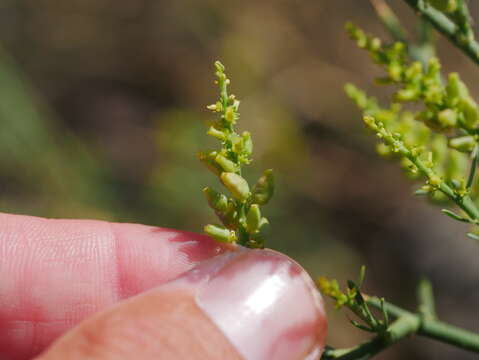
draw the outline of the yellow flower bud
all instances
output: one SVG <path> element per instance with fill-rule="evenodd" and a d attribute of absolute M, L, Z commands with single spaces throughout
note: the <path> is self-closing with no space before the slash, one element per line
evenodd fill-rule
<path fill-rule="evenodd" d="M 212 237 L 216 240 L 222 242 L 231 243 L 236 241 L 237 240 L 235 232 L 231 230 L 225 228 L 221 226 L 209 224 L 204 227 L 204 232 Z"/>
<path fill-rule="evenodd" d="M 250 191 L 249 186 L 246 180 L 241 176 L 235 173 L 231 172 L 223 172 L 220 177 L 222 182 L 226 187 L 231 192 L 234 197 L 242 201 L 246 200 L 250 195 Z"/>

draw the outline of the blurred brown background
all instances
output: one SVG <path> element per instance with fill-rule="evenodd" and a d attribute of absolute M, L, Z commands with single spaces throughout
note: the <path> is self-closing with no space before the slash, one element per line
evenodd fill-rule
<path fill-rule="evenodd" d="M 374 153 L 374 138 L 363 129 L 359 112 L 344 95 L 343 84 L 349 80 L 385 100 L 384 90 L 371 84 L 374 76 L 381 73 L 347 37 L 342 27 L 347 19 L 375 34 L 387 36 L 368 1 L 258 1 L 179 0 L 1 0 L 0 9 L 0 207 L 3 211 L 52 217 L 80 217 L 144 223 L 195 231 L 214 218 L 202 197 L 201 189 L 208 184 L 219 186 L 197 161 L 194 153 L 208 145 L 204 123 L 210 116 L 204 106 L 216 100 L 212 63 L 218 58 L 225 64 L 232 81 L 232 90 L 242 101 L 240 127 L 252 131 L 255 143 L 255 161 L 248 175 L 255 178 L 263 168 L 274 167 L 278 182 L 277 195 L 266 211 L 272 223 L 269 246 L 293 256 L 314 275 L 326 275 L 340 279 L 355 278 L 361 263 L 368 266 L 366 290 L 409 308 L 415 308 L 415 286 L 421 275 L 429 275 L 435 286 L 438 310 L 443 319 L 479 332 L 478 245 L 465 238 L 466 227 L 452 221 L 422 199 L 411 197 L 413 187 L 396 164 L 382 160 Z M 473 355 L 424 339 L 406 341 L 381 354 L 377 359 L 474 359 Z M 437 47 L 446 71 L 459 71 L 475 95 L 479 94 L 479 68 L 441 38 Z M 330 306 L 330 345 L 352 346 L 366 336 L 348 323 L 344 312 L 335 312 Z M 410 30 L 416 25 L 415 15 L 399 1 L 390 2 Z"/>

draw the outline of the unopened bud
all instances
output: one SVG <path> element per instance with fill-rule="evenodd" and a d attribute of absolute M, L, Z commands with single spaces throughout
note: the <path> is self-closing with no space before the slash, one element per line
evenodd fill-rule
<path fill-rule="evenodd" d="M 441 69 L 441 65 L 438 58 L 436 57 L 431 57 L 428 62 L 427 70 L 429 74 L 435 74 L 439 73 L 440 69 Z"/>
<path fill-rule="evenodd" d="M 244 152 L 249 155 L 252 153 L 253 149 L 253 143 L 251 138 L 251 134 L 248 132 L 246 131 L 242 133 L 242 137 L 243 141 Z"/>
<path fill-rule="evenodd" d="M 223 170 L 222 168 L 215 160 L 217 153 L 215 152 L 208 153 L 200 152 L 198 155 L 199 160 L 211 171 L 216 175 L 219 176 Z"/>
<path fill-rule="evenodd" d="M 238 171 L 238 167 L 237 164 L 232 161 L 228 159 L 224 156 L 220 154 L 217 154 L 215 158 L 216 163 L 220 165 L 224 172 L 234 172 Z"/>
<path fill-rule="evenodd" d="M 438 188 L 442 182 L 442 180 L 438 175 L 434 174 L 430 175 L 428 180 L 428 184 L 435 188 Z"/>
<path fill-rule="evenodd" d="M 235 118 L 235 112 L 233 107 L 232 106 L 228 106 L 226 109 L 224 117 L 227 122 L 234 124 L 236 119 Z"/>
<path fill-rule="evenodd" d="M 226 134 L 223 132 L 217 129 L 213 126 L 212 126 L 208 129 L 207 134 L 216 138 L 223 141 L 224 140 L 226 139 Z"/>
<path fill-rule="evenodd" d="M 478 107 L 476 102 L 469 96 L 467 96 L 461 100 L 459 105 L 461 110 L 463 111 L 465 121 L 467 126 L 472 127 L 470 128 L 475 127 L 479 119 Z"/>
<path fill-rule="evenodd" d="M 376 149 L 377 153 L 382 156 L 389 156 L 391 153 L 391 151 L 388 145 L 387 145 L 382 142 L 381 142 L 377 144 Z"/>
<path fill-rule="evenodd" d="M 272 168 L 264 171 L 263 175 L 259 178 L 257 182 L 253 188 L 253 199 L 254 203 L 261 205 L 267 204 L 273 195 L 275 186 L 274 182 L 274 178 Z"/>
<path fill-rule="evenodd" d="M 235 173 L 231 172 L 223 172 L 220 177 L 222 182 L 226 187 L 231 192 L 234 197 L 242 201 L 246 200 L 250 195 L 249 185 L 245 179 L 241 176 Z"/>
<path fill-rule="evenodd" d="M 418 91 L 417 89 L 409 88 L 404 88 L 396 92 L 395 96 L 395 100 L 403 102 L 415 100 L 418 96 Z"/>
<path fill-rule="evenodd" d="M 255 204 L 253 204 L 248 211 L 246 217 L 246 225 L 248 232 L 252 233 L 257 231 L 259 228 L 260 223 L 261 219 L 261 213 L 259 207 L 259 205 Z"/>
<path fill-rule="evenodd" d="M 457 123 L 457 114 L 454 110 L 450 109 L 445 109 L 438 113 L 438 120 L 441 127 L 447 128 L 454 127 Z"/>
<path fill-rule="evenodd" d="M 204 193 L 207 199 L 208 203 L 212 209 L 218 212 L 223 213 L 228 209 L 228 200 L 226 196 L 208 187 L 207 187 L 203 189 L 203 193 Z"/>
<path fill-rule="evenodd" d="M 423 68 L 422 63 L 418 62 L 413 62 L 405 72 L 406 77 L 411 80 L 418 77 L 421 73 L 422 75 Z"/>
<path fill-rule="evenodd" d="M 364 116 L 363 119 L 364 122 L 369 129 L 374 131 L 378 131 L 379 129 L 379 127 L 374 117 L 370 116 Z"/>
<path fill-rule="evenodd" d="M 401 66 L 397 63 L 391 63 L 388 67 L 388 73 L 390 78 L 394 81 L 399 81 L 401 80 L 402 70 Z"/>
<path fill-rule="evenodd" d="M 208 105 L 207 108 L 208 109 L 215 112 L 219 112 L 222 111 L 222 107 L 223 109 L 221 102 L 220 103 L 219 101 L 214 104 Z"/>
<path fill-rule="evenodd" d="M 448 96 L 454 98 L 461 98 L 461 99 L 466 97 L 469 95 L 468 90 L 466 86 L 462 81 L 457 73 L 450 73 L 448 79 L 448 83 L 446 87 L 446 91 Z"/>
<path fill-rule="evenodd" d="M 214 65 L 217 71 L 223 72 L 225 69 L 224 65 L 219 61 L 215 61 Z"/>
<path fill-rule="evenodd" d="M 372 38 L 370 44 L 370 48 L 372 51 L 376 51 L 380 49 L 381 47 L 381 40 L 378 38 Z"/>
<path fill-rule="evenodd" d="M 449 147 L 462 152 L 471 152 L 477 143 L 473 136 L 463 136 L 461 137 L 453 138 L 449 140 Z"/>
<path fill-rule="evenodd" d="M 224 228 L 225 227 L 209 224 L 204 227 L 204 232 L 215 239 L 216 240 L 222 242 L 231 243 L 236 241 L 236 235 L 234 231 Z"/>
<path fill-rule="evenodd" d="M 233 150 L 235 152 L 240 155 L 243 151 L 243 143 L 242 139 L 239 135 L 235 134 L 233 134 L 230 136 L 230 140 L 232 144 Z"/>
<path fill-rule="evenodd" d="M 434 7 L 439 10 L 443 12 L 452 12 L 456 11 L 458 3 L 457 0 L 429 0 L 429 3 Z"/>

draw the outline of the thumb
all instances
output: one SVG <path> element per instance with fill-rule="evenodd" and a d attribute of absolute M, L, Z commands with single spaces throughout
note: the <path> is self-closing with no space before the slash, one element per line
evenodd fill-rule
<path fill-rule="evenodd" d="M 268 250 L 251 250 L 241 249 L 235 252 L 223 254 L 205 262 L 178 278 L 155 289 L 119 304 L 85 321 L 57 341 L 39 360 L 70 359 L 235 359 L 268 360 L 317 359 L 323 351 L 327 325 L 322 300 L 309 277 L 302 268 L 284 255 Z"/>

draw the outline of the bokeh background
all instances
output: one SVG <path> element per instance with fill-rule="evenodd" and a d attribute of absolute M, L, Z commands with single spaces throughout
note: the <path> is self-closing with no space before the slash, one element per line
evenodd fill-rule
<path fill-rule="evenodd" d="M 440 214 L 437 207 L 411 195 L 413 184 L 404 177 L 398 166 L 377 157 L 374 150 L 375 139 L 363 129 L 359 112 L 343 93 L 344 82 L 353 82 L 387 102 L 387 91 L 372 84 L 373 77 L 381 73 L 345 34 L 343 24 L 349 19 L 370 32 L 388 37 L 368 1 L 324 0 L 285 1 L 153 0 L 1 0 L 0 13 L 0 210 L 8 212 L 53 217 L 78 217 L 142 223 L 195 231 L 214 219 L 202 196 L 201 188 L 216 181 L 197 161 L 195 153 L 211 144 L 205 134 L 205 121 L 212 118 L 204 106 L 216 100 L 212 62 L 221 58 L 232 80 L 232 90 L 242 100 L 240 128 L 252 131 L 255 143 L 254 165 L 247 174 L 252 180 L 265 168 L 274 167 L 277 179 L 277 195 L 266 211 L 272 223 L 269 246 L 289 254 L 307 268 L 313 276 L 328 275 L 342 281 L 356 277 L 361 264 L 367 265 L 366 292 L 382 296 L 409 309 L 415 309 L 415 286 L 422 275 L 430 277 L 435 287 L 438 310 L 443 319 L 479 332 L 478 245 L 463 236 L 467 228 Z M 476 356 L 424 339 L 415 339 L 401 343 L 381 354 L 377 359 L 472 359 Z M 479 90 L 478 67 L 439 37 L 437 47 L 446 71 L 459 71 L 475 95 Z M 337 347 L 352 346 L 366 337 L 348 323 L 345 312 L 335 312 L 328 301 L 330 320 L 329 343 Z M 399 1 L 390 1 L 407 28 L 414 30 L 417 18 Z"/>

